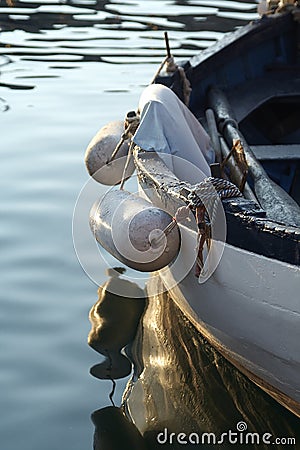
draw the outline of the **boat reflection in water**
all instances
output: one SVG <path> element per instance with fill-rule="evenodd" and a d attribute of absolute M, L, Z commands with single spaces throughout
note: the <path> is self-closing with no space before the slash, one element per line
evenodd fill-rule
<path fill-rule="evenodd" d="M 130 374 L 132 365 L 128 358 L 120 352 L 129 344 L 133 341 L 140 319 L 145 307 L 145 293 L 137 284 L 118 277 L 125 272 L 125 268 L 115 268 L 113 269 L 108 269 L 109 280 L 98 288 L 98 300 L 91 310 L 89 316 L 92 327 L 88 337 L 88 344 L 99 353 L 105 356 L 105 360 L 101 363 L 91 368 L 91 374 L 100 379 L 116 379 L 124 377 Z"/>
<path fill-rule="evenodd" d="M 89 338 L 89 344 L 107 358 L 107 364 L 103 363 L 91 369 L 92 374 L 101 378 L 119 378 L 128 374 L 128 367 L 124 363 L 125 356 L 119 352 L 124 346 L 133 363 L 133 374 L 124 394 L 122 409 L 110 407 L 94 412 L 92 418 L 95 428 L 94 449 L 121 449 L 192 448 L 235 448 L 268 449 L 273 442 L 275 448 L 300 448 L 300 420 L 270 397 L 234 367 L 212 347 L 206 341 L 177 307 L 168 293 L 150 296 L 146 300 L 145 312 L 143 298 L 124 299 L 130 283 L 118 277 L 112 277 L 99 291 L 99 300 L 91 310 L 90 319 L 93 325 Z M 113 282 L 124 283 L 124 296 L 123 301 L 106 290 Z M 159 286 L 152 283 L 159 283 L 157 277 L 148 284 L 148 292 L 162 292 Z M 126 328 L 122 338 L 121 326 L 124 322 Z M 131 288 L 141 289 L 132 283 Z M 118 310 L 121 300 L 124 306 Z"/>
<path fill-rule="evenodd" d="M 113 406 L 106 407 L 93 412 L 92 419 L 95 426 L 94 441 L 94 450 L 103 450 L 146 450 L 144 439 L 136 427 L 126 417 L 122 409 L 115 406 L 113 400 L 115 380 L 130 375 L 132 368 L 132 364 L 126 355 L 130 351 L 129 347 L 134 338 L 145 307 L 145 293 L 139 286 L 119 277 L 126 270 L 122 268 L 108 269 L 109 280 L 98 289 L 98 300 L 91 310 L 89 316 L 92 326 L 88 338 L 88 342 L 90 346 L 105 357 L 104 361 L 94 366 L 90 370 L 91 374 L 100 379 L 110 379 L 113 383 L 113 389 L 110 396 Z"/>
<path fill-rule="evenodd" d="M 95 426 L 94 439 L 94 450 L 148 450 L 146 443 L 139 431 L 126 417 L 121 408 L 110 406 L 94 411 L 92 415 L 92 420 Z"/>

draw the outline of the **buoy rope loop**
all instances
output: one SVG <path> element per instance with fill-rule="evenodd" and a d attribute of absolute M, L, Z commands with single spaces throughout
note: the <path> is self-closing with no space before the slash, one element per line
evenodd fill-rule
<path fill-rule="evenodd" d="M 188 199 L 191 205 L 195 208 L 199 207 L 212 200 L 215 200 L 217 195 L 221 199 L 237 197 L 243 196 L 241 192 L 234 184 L 227 180 L 213 177 L 207 177 L 201 182 L 193 186 L 188 196 Z"/>
<path fill-rule="evenodd" d="M 172 221 L 162 230 L 161 229 L 161 234 L 160 236 L 156 238 L 151 240 L 151 245 L 155 245 L 156 246 L 160 244 L 160 240 L 161 242 L 165 236 L 166 238 L 170 232 L 180 223 L 187 219 L 189 215 L 190 211 L 190 206 L 183 206 L 178 208 L 176 212 L 174 217 L 172 217 Z"/>
<path fill-rule="evenodd" d="M 190 204 L 195 210 L 198 232 L 198 247 L 195 276 L 199 277 L 204 266 L 204 258 L 203 254 L 204 250 L 204 246 L 206 243 L 208 250 L 210 247 L 211 233 L 212 227 L 216 220 L 220 199 L 237 197 L 241 197 L 242 193 L 234 184 L 227 180 L 213 177 L 208 177 L 201 182 L 194 186 L 188 197 Z"/>
<path fill-rule="evenodd" d="M 139 125 L 140 121 L 140 116 L 136 113 L 131 111 L 127 114 L 124 122 L 125 130 L 122 134 L 120 140 L 116 146 L 110 158 L 107 163 L 108 164 L 112 162 L 115 158 L 118 152 L 123 144 L 126 140 L 131 139 Z"/>

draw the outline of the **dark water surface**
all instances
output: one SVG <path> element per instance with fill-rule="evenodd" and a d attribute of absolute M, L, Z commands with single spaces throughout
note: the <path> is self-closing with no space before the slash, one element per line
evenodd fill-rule
<path fill-rule="evenodd" d="M 163 31 L 168 30 L 174 56 L 183 59 L 208 46 L 228 31 L 257 17 L 255 2 L 219 0 L 172 1 L 156 0 L 103 1 L 89 0 L 56 0 L 31 1 L 0 0 L 0 143 L 1 159 L 0 198 L 1 298 L 0 321 L 0 368 L 0 448 L 4 450 L 60 450 L 64 449 L 83 450 L 92 448 L 94 426 L 90 418 L 92 412 L 110 404 L 111 381 L 97 381 L 88 371 L 102 359 L 86 344 L 90 328 L 88 312 L 97 299 L 97 288 L 84 273 L 77 261 L 72 241 L 72 215 L 77 196 L 88 177 L 83 162 L 84 151 L 90 139 L 100 127 L 111 120 L 122 119 L 127 110 L 135 108 L 143 88 L 151 79 L 164 55 Z M 119 381 L 116 388 L 115 403 L 120 404 L 124 382 Z M 99 266 L 99 276 L 103 283 L 106 279 L 103 267 Z"/>

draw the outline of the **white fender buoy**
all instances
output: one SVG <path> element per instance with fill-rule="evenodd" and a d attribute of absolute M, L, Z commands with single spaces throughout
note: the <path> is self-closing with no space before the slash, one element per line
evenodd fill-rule
<path fill-rule="evenodd" d="M 115 185 L 121 182 L 126 161 L 126 157 L 128 153 L 130 142 L 129 140 L 125 141 L 120 148 L 115 158 L 112 162 L 109 162 L 111 156 L 120 140 L 122 135 L 124 132 L 124 121 L 113 121 L 102 127 L 92 139 L 87 148 L 85 155 L 85 164 L 90 175 L 97 181 L 102 184 L 109 185 Z M 125 179 L 130 177 L 133 173 L 135 169 L 133 158 L 131 158 L 125 174 Z"/>
<path fill-rule="evenodd" d="M 172 217 L 165 211 L 159 208 L 155 207 L 149 202 L 139 196 L 123 190 L 111 190 L 103 197 L 93 205 L 90 215 L 90 227 L 96 239 L 101 245 L 106 250 L 121 262 L 134 269 L 144 272 L 150 272 L 161 269 L 171 263 L 176 257 L 180 248 L 180 233 L 177 224 L 172 229 L 166 236 L 163 231 L 172 221 Z"/>

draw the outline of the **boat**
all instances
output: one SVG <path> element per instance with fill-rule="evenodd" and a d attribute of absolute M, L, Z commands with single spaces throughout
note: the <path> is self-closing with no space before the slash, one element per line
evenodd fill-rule
<path fill-rule="evenodd" d="M 140 124 L 133 135 L 131 148 L 141 194 L 156 208 L 169 212 L 171 222 L 167 229 L 166 235 L 176 227 L 180 230 L 182 240 L 178 263 L 172 262 L 154 272 L 177 306 L 204 338 L 234 366 L 288 410 L 300 417 L 300 194 L 300 8 L 296 2 L 268 2 L 272 6 L 262 17 L 226 35 L 219 41 L 169 72 L 157 74 L 153 85 L 147 89 L 147 98 L 142 101 L 143 112 Z M 204 151 L 196 171 L 195 152 L 191 152 L 192 139 L 186 135 L 183 144 L 192 155 L 184 168 L 185 153 L 160 154 L 154 142 L 162 142 L 155 134 L 161 120 L 165 120 L 165 112 L 148 114 L 152 96 L 161 109 L 169 109 L 164 99 L 188 104 L 181 111 L 188 110 L 201 126 Z M 180 224 L 176 214 L 186 208 L 187 215 Z M 182 124 L 172 122 L 179 131 Z M 168 127 L 161 126 L 160 132 L 164 132 Z M 206 139 L 207 134 L 210 138 L 209 148 Z M 98 226 L 93 219 L 92 228 Z"/>
<path fill-rule="evenodd" d="M 95 378 L 112 380 L 110 399 L 113 405 L 96 411 L 91 416 L 95 426 L 94 449 L 145 449 L 159 449 L 162 445 L 176 450 L 183 445 L 189 449 L 195 448 L 195 444 L 202 444 L 203 448 L 231 448 L 232 443 L 251 444 L 251 449 L 266 449 L 276 441 L 276 448 L 283 449 L 288 445 L 295 447 L 300 438 L 299 418 L 279 404 L 228 362 L 197 330 L 178 307 L 168 292 L 157 294 L 161 289 L 162 280 L 151 278 L 147 288 L 151 298 L 142 299 L 136 284 L 126 281 L 124 268 L 108 269 L 108 280 L 98 289 L 98 298 L 90 313 L 91 329 L 88 340 L 90 347 L 107 357 L 105 361 L 91 368 L 90 372 Z M 116 380 L 132 373 L 125 390 L 121 406 L 117 408 L 114 404 Z M 117 287 L 123 292 L 123 297 L 111 294 Z M 225 430 L 235 430 L 230 439 Z M 135 293 L 140 297 L 132 298 Z M 129 359 L 133 364 L 133 371 Z"/>

